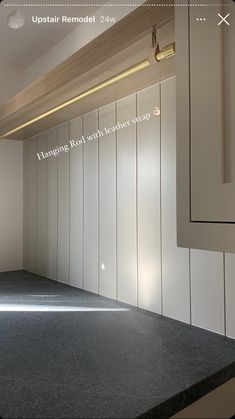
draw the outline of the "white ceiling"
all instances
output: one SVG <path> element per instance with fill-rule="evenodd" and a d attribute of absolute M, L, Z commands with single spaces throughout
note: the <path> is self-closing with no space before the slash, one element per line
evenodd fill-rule
<path fill-rule="evenodd" d="M 43 2 L 39 0 L 29 0 L 21 1 L 4 0 L 0 5 L 0 64 L 16 66 L 22 68 L 29 66 L 78 26 L 77 24 L 43 24 L 39 25 L 32 22 L 32 15 L 36 16 L 81 16 L 92 15 L 100 6 L 48 7 L 45 6 L 45 0 L 43 8 L 36 5 Z M 7 23 L 7 16 L 14 10 L 19 10 L 25 16 L 25 23 L 22 28 L 15 30 L 10 28 Z M 59 0 L 55 3 L 72 4 L 89 4 L 89 0 L 87 1 L 65 0 Z M 105 0 L 90 2 L 91 3 L 105 3 Z M 33 6 L 22 6 L 22 4 L 36 4 Z M 51 0 L 46 3 L 53 3 Z M 9 6 L 13 4 L 15 6 Z"/>

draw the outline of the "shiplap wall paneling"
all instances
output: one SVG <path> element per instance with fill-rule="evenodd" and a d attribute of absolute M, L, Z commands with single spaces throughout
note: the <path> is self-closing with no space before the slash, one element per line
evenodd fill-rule
<path fill-rule="evenodd" d="M 96 134 L 98 127 L 98 110 L 84 115 L 84 134 L 86 141 L 84 145 L 84 289 L 98 294 L 98 141 L 100 141 L 96 138 L 88 140 L 87 136 L 92 137 L 92 134 Z"/>
<path fill-rule="evenodd" d="M 28 270 L 29 268 L 28 245 L 29 245 L 28 238 L 29 231 L 28 227 L 29 217 L 29 140 L 25 141 L 24 140 L 23 149 L 23 203 L 23 269 Z"/>
<path fill-rule="evenodd" d="M 7 140 L 1 140 L 0 143 L 0 221 L 0 272 L 12 271 L 22 269 L 23 261 L 23 145 L 21 141 Z"/>
<path fill-rule="evenodd" d="M 114 126 L 116 122 L 116 107 L 114 103 L 99 110 L 99 129 L 104 135 L 100 137 L 99 142 L 99 294 L 116 299 L 116 132 L 105 135 L 105 128 L 109 128 Z"/>
<path fill-rule="evenodd" d="M 161 84 L 161 207 L 162 229 L 162 269 L 163 303 L 163 315 L 185 322 L 190 322 L 190 289 L 189 266 L 189 249 L 179 248 L 177 246 L 176 205 L 176 120 L 175 97 L 175 77 Z"/>
<path fill-rule="evenodd" d="M 223 257 L 222 253 L 198 250 L 190 250 L 191 256 L 191 274 L 192 298 L 192 324 L 218 333 L 224 334 L 224 280 Z"/>
<path fill-rule="evenodd" d="M 117 132 L 117 265 L 117 291 L 119 300 L 133 305 L 137 305 L 137 224 L 136 203 L 137 203 L 136 194 L 136 126 L 131 120 L 136 117 L 136 95 L 132 95 L 117 102 L 117 122 L 122 123 L 130 120 L 130 125 L 122 129 Z"/>
<path fill-rule="evenodd" d="M 34 137 L 29 140 L 29 152 L 28 165 L 29 186 L 28 191 L 29 195 L 28 218 L 28 267 L 29 271 L 33 273 L 37 273 L 37 137 Z"/>
<path fill-rule="evenodd" d="M 44 149 L 45 138 L 40 136 L 24 141 L 24 268 L 38 273 L 45 262 L 41 256 L 44 240 L 45 202 L 46 198 L 46 263 L 46 276 L 57 280 L 57 268 L 59 272 L 59 280 L 80 287 L 84 284 L 85 289 L 135 305 L 157 312 L 161 309 L 159 294 L 162 291 L 163 315 L 186 322 L 190 322 L 190 298 L 191 300 L 191 324 L 223 334 L 226 326 L 227 335 L 235 338 L 234 319 L 235 315 L 234 304 L 235 284 L 234 279 L 235 255 L 221 253 L 177 248 L 176 241 L 176 195 L 175 98 L 175 80 L 171 79 L 145 90 L 84 116 L 83 125 L 85 137 L 116 123 L 130 120 L 130 125 L 114 133 L 86 142 L 82 153 L 82 146 L 38 163 L 36 153 Z M 46 132 L 47 151 L 57 149 L 59 129 L 59 146 L 68 143 L 69 137 L 77 139 L 82 133 L 82 117 L 72 121 L 69 134 L 69 123 Z M 131 120 L 138 114 L 150 113 L 159 103 L 159 87 L 161 99 L 161 117 L 152 114 L 149 122 L 140 122 L 136 126 Z M 162 290 L 159 281 L 159 271 L 161 264 L 159 257 L 160 236 L 162 244 Z M 159 207 L 161 203 L 161 236 L 159 230 Z M 161 168 L 161 187 L 159 190 L 159 164 Z M 159 123 L 161 123 L 161 144 L 159 144 Z M 59 261 L 57 257 L 57 246 L 59 251 Z M 105 270 L 100 269 L 103 262 Z M 45 175 L 46 179 L 46 197 L 45 192 Z M 84 232 L 82 221 L 84 216 Z M 84 274 L 82 282 L 82 269 Z"/>
<path fill-rule="evenodd" d="M 138 213 L 138 307 L 155 312 L 161 313 L 161 240 L 160 197 L 160 116 L 154 116 L 153 111 L 156 106 L 160 109 L 160 86 L 158 85 L 142 91 L 137 94 L 137 116 L 142 116 L 148 114 L 149 120 L 144 120 L 137 123 L 137 146 L 138 190 L 137 194 L 138 200 L 137 205 Z"/>
<path fill-rule="evenodd" d="M 71 148 L 70 155 L 70 284 L 83 289 L 83 144 Z M 78 117 L 70 122 L 70 139 L 75 142 L 82 139 L 83 131 L 83 117 Z"/>
<path fill-rule="evenodd" d="M 57 170 L 58 159 L 55 157 L 50 157 L 46 159 L 47 171 L 47 191 L 46 195 L 47 209 L 47 235 L 46 239 L 47 257 L 47 277 L 56 280 L 57 278 L 57 239 L 58 241 L 57 232 L 57 220 L 58 216 L 57 201 L 57 174 L 58 168 Z M 53 150 L 57 148 L 57 128 L 47 131 L 47 151 Z"/>
<path fill-rule="evenodd" d="M 226 315 L 226 332 L 227 336 L 234 338 L 235 338 L 235 255 L 233 254 L 225 254 L 225 287 Z"/>
<path fill-rule="evenodd" d="M 69 222 L 70 213 L 69 208 L 70 186 L 70 166 L 69 162 L 70 158 L 70 152 L 61 151 L 57 157 L 58 161 L 58 256 L 57 277 L 58 281 L 65 283 L 69 283 L 69 237 L 70 235 L 69 228 L 70 220 Z M 59 126 L 58 129 L 58 148 L 67 146 L 65 145 L 69 143 L 69 122 Z"/>
<path fill-rule="evenodd" d="M 46 246 L 47 223 L 46 219 L 47 215 L 46 198 L 46 176 L 47 178 L 46 169 L 46 159 L 41 159 L 40 161 L 37 157 L 37 273 L 42 276 L 46 275 L 46 255 L 47 251 Z M 46 140 L 46 133 L 43 133 L 38 136 L 37 143 L 37 153 L 46 152 L 47 147 Z"/>

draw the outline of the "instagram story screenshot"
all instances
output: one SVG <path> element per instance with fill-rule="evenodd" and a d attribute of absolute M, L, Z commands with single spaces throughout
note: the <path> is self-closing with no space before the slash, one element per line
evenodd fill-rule
<path fill-rule="evenodd" d="M 131 418 L 154 419 L 235 419 L 235 0 L 0 0 L 0 419 L 124 419 Z"/>

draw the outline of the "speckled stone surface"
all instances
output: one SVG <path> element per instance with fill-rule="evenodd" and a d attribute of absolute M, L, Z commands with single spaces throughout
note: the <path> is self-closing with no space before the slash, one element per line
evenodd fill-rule
<path fill-rule="evenodd" d="M 25 272 L 19 272 L 0 274 L 0 417 L 5 418 L 127 418 L 141 417 L 167 418 L 235 375 L 235 341 L 194 327 L 147 312 Z M 23 311 L 26 306 L 36 311 Z"/>

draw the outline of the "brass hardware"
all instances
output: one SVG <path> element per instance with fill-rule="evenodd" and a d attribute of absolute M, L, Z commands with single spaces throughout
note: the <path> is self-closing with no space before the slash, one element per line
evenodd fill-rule
<path fill-rule="evenodd" d="M 155 59 L 159 62 L 163 60 L 164 59 L 169 58 L 175 55 L 176 53 L 175 42 L 165 46 L 161 51 L 158 44 L 155 51 Z"/>
<path fill-rule="evenodd" d="M 153 49 L 155 47 L 157 43 L 157 39 L 156 35 L 157 35 L 156 25 L 154 25 L 152 31 L 152 45 Z"/>

